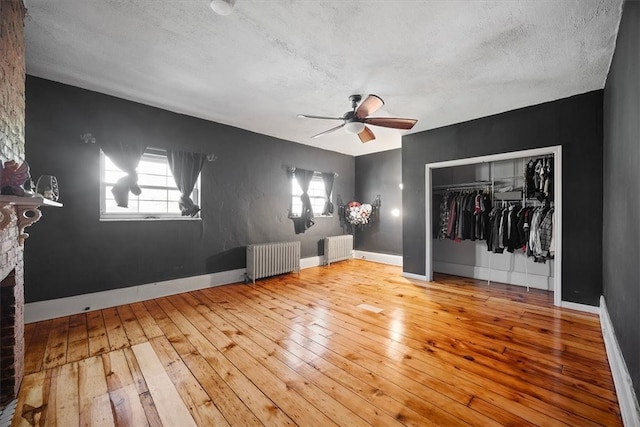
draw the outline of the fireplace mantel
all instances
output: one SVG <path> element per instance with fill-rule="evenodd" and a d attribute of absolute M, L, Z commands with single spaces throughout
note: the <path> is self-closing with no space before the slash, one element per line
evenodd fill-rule
<path fill-rule="evenodd" d="M 28 197 L 24 197 L 5 195 L 0 195 L 0 232 L 11 226 L 15 206 L 15 214 L 17 217 L 17 225 L 19 230 L 18 237 L 19 244 L 22 246 L 24 241 L 29 235 L 23 231 L 27 227 L 38 221 L 42 215 L 39 209 L 40 206 L 63 207 L 62 203 L 53 201 L 40 196 Z"/>

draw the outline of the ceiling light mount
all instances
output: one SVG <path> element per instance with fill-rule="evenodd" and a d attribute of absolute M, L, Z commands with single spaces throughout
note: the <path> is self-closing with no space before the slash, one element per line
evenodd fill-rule
<path fill-rule="evenodd" d="M 211 9 L 219 15 L 226 16 L 232 13 L 236 2 L 236 0 L 211 0 L 210 5 Z"/>
<path fill-rule="evenodd" d="M 349 100 L 350 100 L 352 105 L 352 109 L 355 111 L 359 102 L 362 100 L 361 95 L 355 94 L 349 96 Z"/>
<path fill-rule="evenodd" d="M 347 133 L 354 134 L 358 134 L 363 131 L 365 127 L 364 123 L 354 119 L 354 120 L 348 122 L 344 125 L 344 129 Z"/>

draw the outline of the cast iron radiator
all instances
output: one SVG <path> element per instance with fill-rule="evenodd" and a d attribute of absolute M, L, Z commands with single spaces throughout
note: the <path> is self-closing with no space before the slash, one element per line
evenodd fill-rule
<path fill-rule="evenodd" d="M 247 245 L 247 264 L 246 269 L 247 275 L 247 279 L 252 280 L 254 284 L 256 279 L 292 272 L 300 272 L 300 241 L 293 242 L 284 242 Z"/>
<path fill-rule="evenodd" d="M 333 262 L 344 260 L 352 258 L 353 244 L 353 235 L 341 235 L 339 236 L 326 237 L 324 240 L 324 248 L 325 264 L 328 265 Z"/>

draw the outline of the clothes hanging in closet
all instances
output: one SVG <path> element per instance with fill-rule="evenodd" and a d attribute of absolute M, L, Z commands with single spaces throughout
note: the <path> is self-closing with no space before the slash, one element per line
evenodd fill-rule
<path fill-rule="evenodd" d="M 535 262 L 545 262 L 553 257 L 555 250 L 553 219 L 554 209 L 543 206 L 535 207 L 522 207 L 520 203 L 512 203 L 507 206 L 494 206 L 489 215 L 490 227 L 491 231 L 487 240 L 487 250 L 496 253 L 503 253 L 505 250 L 510 253 L 520 250 L 526 251 L 527 256 L 534 257 Z"/>
<path fill-rule="evenodd" d="M 540 201 L 553 200 L 553 187 L 554 161 L 553 157 L 546 157 L 544 158 L 532 159 L 527 162 L 525 170 L 525 193 L 527 198 L 535 198 Z"/>
<path fill-rule="evenodd" d="M 488 194 L 482 191 L 446 191 L 443 195 L 440 204 L 439 218 L 436 235 L 437 239 L 452 239 L 457 241 L 464 240 L 486 240 L 489 231 L 489 212 L 491 209 L 491 200 Z"/>

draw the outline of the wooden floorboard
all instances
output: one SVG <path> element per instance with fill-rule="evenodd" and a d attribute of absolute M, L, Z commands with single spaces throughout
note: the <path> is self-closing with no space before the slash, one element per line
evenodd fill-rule
<path fill-rule="evenodd" d="M 447 275 L 436 275 L 436 281 L 426 283 L 404 278 L 399 267 L 354 260 L 257 281 L 255 285 L 237 284 L 222 286 L 25 325 L 25 375 L 12 426 L 59 425 L 173 426 L 178 425 L 265 426 L 299 425 L 518 426 L 622 426 L 619 409 L 597 316 L 553 306 L 553 293 Z"/>

